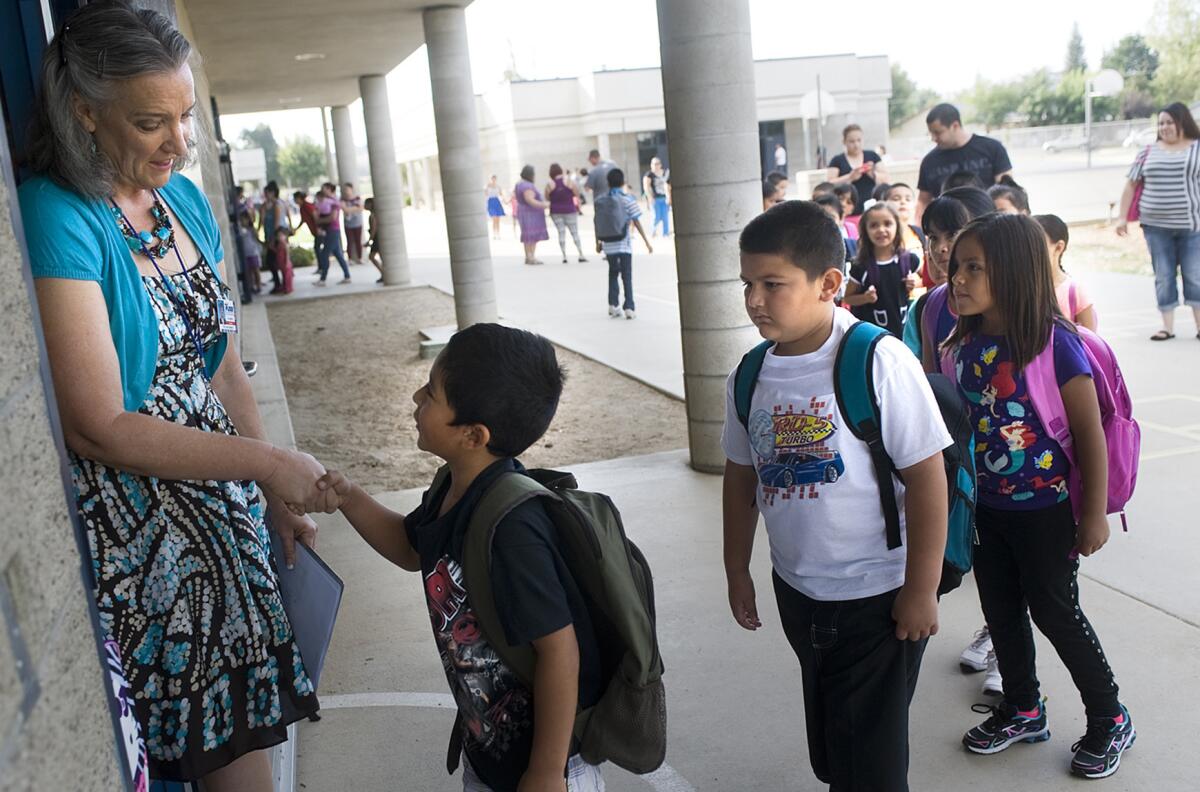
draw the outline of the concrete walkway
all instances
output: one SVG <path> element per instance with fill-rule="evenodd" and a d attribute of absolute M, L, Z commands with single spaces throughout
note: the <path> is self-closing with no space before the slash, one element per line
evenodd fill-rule
<path fill-rule="evenodd" d="M 1195 790 L 1186 725 L 1194 722 L 1200 693 L 1200 592 L 1194 584 L 1200 544 L 1195 528 L 1200 503 L 1200 422 L 1200 343 L 1181 312 L 1178 340 L 1156 345 L 1144 339 L 1154 328 L 1151 280 L 1135 276 L 1097 275 L 1086 278 L 1099 306 L 1102 330 L 1116 350 L 1131 386 L 1144 434 L 1138 494 L 1129 510 L 1130 534 L 1115 532 L 1110 545 L 1082 566 L 1083 606 L 1098 629 L 1141 737 L 1106 790 Z M 755 568 L 765 629 L 753 635 L 739 629 L 728 614 L 720 552 L 719 479 L 690 471 L 683 451 L 573 466 L 582 486 L 611 494 L 625 516 L 631 537 L 644 549 L 657 575 L 660 638 L 667 667 L 670 739 L 667 768 L 645 779 L 606 767 L 609 790 L 820 790 L 807 767 L 798 669 L 777 625 L 765 549 L 760 539 Z M 348 583 L 322 686 L 323 720 L 299 726 L 298 779 L 305 790 L 448 790 L 460 788 L 443 770 L 445 742 L 453 719 L 453 706 L 431 636 L 419 579 L 379 559 L 338 515 L 321 517 L 321 553 Z M 988 758 L 967 755 L 957 740 L 979 718 L 969 707 L 979 700 L 980 677 L 960 675 L 956 655 L 982 621 L 970 582 L 942 602 L 942 633 L 931 642 L 913 710 L 911 787 L 915 790 L 1079 789 L 1079 783 L 1066 775 L 1071 745 L 1084 731 L 1082 709 L 1068 676 L 1048 645 L 1040 643 L 1040 676 L 1049 701 L 1053 740 Z M 507 321 L 541 331 L 556 341 L 670 393 L 682 394 L 673 263 L 669 255 L 634 255 L 638 320 L 609 320 L 603 313 L 604 268 L 596 262 L 563 265 L 543 246 L 544 267 L 524 267 L 508 239 L 497 244 L 496 279 L 501 312 Z M 414 276 L 436 286 L 449 284 L 445 259 L 414 259 Z M 312 289 L 302 277 L 296 298 L 366 289 L 370 284 Z M 419 502 L 419 490 L 382 494 L 392 507 L 404 511 Z"/>

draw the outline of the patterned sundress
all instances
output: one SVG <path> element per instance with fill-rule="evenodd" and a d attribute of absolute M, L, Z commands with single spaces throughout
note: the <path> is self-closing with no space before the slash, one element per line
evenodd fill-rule
<path fill-rule="evenodd" d="M 312 683 L 306 673 L 282 604 L 272 563 L 263 494 L 253 481 L 170 481 L 120 470 L 70 454 L 79 510 L 88 533 L 102 629 L 116 642 L 154 780 L 195 780 L 251 751 L 284 742 L 287 725 L 318 711 L 318 704 Z M 236 435 L 235 427 L 203 373 L 203 363 L 161 278 L 144 276 L 143 281 L 159 324 L 158 361 L 153 383 L 139 412 L 205 431 Z M 189 318 L 207 350 L 219 339 L 216 299 L 229 293 L 203 260 L 187 272 L 170 276 L 177 294 L 185 298 Z"/>

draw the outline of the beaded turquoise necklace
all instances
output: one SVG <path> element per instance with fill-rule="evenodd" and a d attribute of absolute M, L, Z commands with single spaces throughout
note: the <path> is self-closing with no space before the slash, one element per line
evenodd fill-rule
<path fill-rule="evenodd" d="M 168 215 L 156 192 L 154 192 L 154 203 L 150 211 L 155 223 L 153 230 L 138 232 L 126 219 L 122 211 L 112 201 L 110 208 L 126 243 L 132 253 L 145 255 L 150 254 L 160 259 L 166 257 L 175 244 L 174 230 Z"/>

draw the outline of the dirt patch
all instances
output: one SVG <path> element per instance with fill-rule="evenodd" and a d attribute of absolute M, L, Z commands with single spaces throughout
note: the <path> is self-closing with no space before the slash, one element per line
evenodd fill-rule
<path fill-rule="evenodd" d="M 298 447 L 316 456 L 324 465 L 342 470 L 370 491 L 387 491 L 427 485 L 441 461 L 417 448 L 411 393 L 426 383 L 432 362 L 418 356 L 418 328 L 454 324 L 453 299 L 433 289 L 409 289 L 271 305 L 269 317 Z M 521 457 L 528 467 L 555 467 L 686 447 L 686 416 L 683 404 L 597 363 L 558 347 L 558 359 L 569 375 L 556 417 L 545 437 Z"/>
<path fill-rule="evenodd" d="M 1140 226 L 1131 223 L 1127 237 L 1117 237 L 1114 226 L 1103 223 L 1071 225 L 1069 246 L 1063 262 L 1068 271 L 1104 271 L 1146 275 L 1152 274 L 1149 255 Z"/>

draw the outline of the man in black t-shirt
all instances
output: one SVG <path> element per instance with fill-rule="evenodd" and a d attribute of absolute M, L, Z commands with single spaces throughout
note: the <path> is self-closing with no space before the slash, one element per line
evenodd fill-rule
<path fill-rule="evenodd" d="M 330 511 L 337 507 L 375 551 L 405 570 L 420 572 L 436 644 L 458 710 L 464 769 L 464 789 L 515 792 L 519 788 L 564 789 L 567 776 L 582 789 L 603 788 L 599 770 L 579 757 L 572 733 L 577 708 L 592 707 L 600 699 L 604 684 L 600 650 L 585 601 L 561 553 L 554 524 L 538 498 L 520 504 L 501 519 L 492 537 L 490 583 L 504 639 L 511 646 L 532 646 L 537 659 L 533 683 L 528 686 L 503 660 L 479 625 L 464 575 L 464 544 L 471 517 L 487 489 L 502 476 L 523 471 L 516 458 L 543 435 L 555 413 L 564 381 L 552 345 L 538 335 L 493 324 L 477 324 L 454 335 L 435 362 L 428 383 L 414 394 L 419 447 L 445 460 L 451 474 L 439 486 L 425 492 L 420 506 L 406 516 L 389 510 L 335 470 L 317 482 L 322 493 L 308 509 Z M 441 733 L 427 741 L 437 746 Z"/>
<path fill-rule="evenodd" d="M 934 107 L 926 117 L 927 127 L 936 147 L 924 156 L 920 165 L 918 184 L 919 192 L 915 220 L 919 223 L 925 207 L 940 194 L 943 182 L 952 174 L 959 171 L 974 173 L 986 187 L 997 183 L 1001 177 L 1012 173 L 1012 165 L 1004 145 L 993 138 L 967 133 L 962 127 L 959 111 L 952 105 L 943 103 Z"/>

